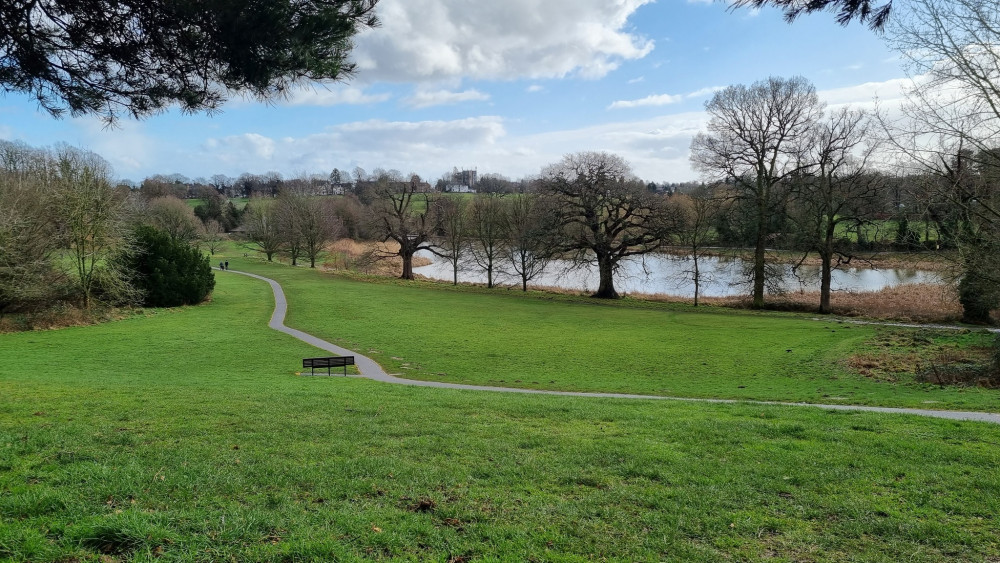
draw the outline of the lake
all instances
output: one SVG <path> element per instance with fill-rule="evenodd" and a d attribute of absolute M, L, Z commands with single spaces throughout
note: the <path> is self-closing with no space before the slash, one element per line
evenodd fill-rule
<path fill-rule="evenodd" d="M 665 254 L 655 254 L 640 258 L 624 259 L 614 285 L 619 293 L 638 294 L 664 294 L 682 297 L 694 297 L 694 287 L 691 272 L 694 263 L 688 258 Z M 832 290 L 837 291 L 873 291 L 897 285 L 922 283 L 942 283 L 939 273 L 912 269 L 884 269 L 848 268 L 834 271 L 832 275 Z M 748 262 L 734 257 L 703 257 L 698 260 L 702 278 L 700 296 L 705 297 L 720 297 L 746 295 L 751 291 L 742 274 Z M 600 283 L 596 265 L 572 269 L 570 262 L 557 260 L 552 262 L 543 274 L 530 282 L 528 286 L 545 286 L 584 291 L 595 291 Z M 793 273 L 791 265 L 783 265 L 784 277 L 781 286 L 786 291 L 819 291 L 820 268 L 816 266 L 803 266 Z M 414 273 L 433 279 L 452 281 L 451 264 L 428 251 L 421 251 L 418 255 L 433 260 L 432 264 L 414 269 Z M 459 282 L 486 284 L 486 275 L 471 264 L 459 273 Z M 498 285 L 520 285 L 519 277 L 501 274 L 494 277 Z"/>

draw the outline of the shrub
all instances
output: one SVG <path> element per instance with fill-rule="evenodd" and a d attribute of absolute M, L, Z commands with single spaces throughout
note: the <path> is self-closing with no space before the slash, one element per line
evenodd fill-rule
<path fill-rule="evenodd" d="M 187 243 L 173 239 L 166 233 L 150 226 L 140 226 L 134 232 L 134 247 L 131 252 L 119 258 L 133 283 L 144 295 L 144 305 L 152 307 L 171 307 L 199 303 L 205 300 L 215 286 L 215 280 L 208 258 Z"/>
<path fill-rule="evenodd" d="M 990 312 L 997 307 L 999 299 L 993 283 L 988 279 L 974 271 L 967 270 L 958 285 L 959 300 L 963 307 L 963 321 L 976 324 L 991 324 Z"/>

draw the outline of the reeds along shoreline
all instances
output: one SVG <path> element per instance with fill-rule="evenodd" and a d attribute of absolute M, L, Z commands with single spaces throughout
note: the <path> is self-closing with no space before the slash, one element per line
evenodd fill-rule
<path fill-rule="evenodd" d="M 402 259 L 394 254 L 398 251 L 399 245 L 392 241 L 382 242 L 360 242 L 350 239 L 340 239 L 326 247 L 328 254 L 323 264 L 323 268 L 331 270 L 353 270 L 366 274 L 390 277 L 398 277 L 402 270 Z M 430 264 L 431 260 L 416 255 L 413 259 L 413 267 L 418 267 Z"/>

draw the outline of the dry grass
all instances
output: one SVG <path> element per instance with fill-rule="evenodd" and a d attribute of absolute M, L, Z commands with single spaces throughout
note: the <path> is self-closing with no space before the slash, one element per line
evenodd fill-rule
<path fill-rule="evenodd" d="M 943 323 L 957 322 L 962 317 L 962 308 L 953 287 L 934 284 L 908 284 L 881 289 L 877 291 L 855 292 L 835 292 L 831 294 L 831 307 L 834 314 L 853 317 L 859 317 L 906 322 Z M 770 298 L 771 307 L 782 309 L 808 311 L 818 309 L 820 299 L 819 292 L 799 292 Z"/>
<path fill-rule="evenodd" d="M 396 254 L 399 249 L 399 245 L 393 241 L 384 243 L 378 242 L 361 242 L 350 239 L 340 239 L 328 245 L 326 249 L 328 255 L 322 266 L 325 270 L 349 270 L 371 275 L 391 277 L 398 277 L 402 271 L 402 259 Z M 431 260 L 420 257 L 414 257 L 413 262 L 414 267 L 429 265 Z"/>
<path fill-rule="evenodd" d="M 990 347 L 962 345 L 950 339 L 942 339 L 931 330 L 907 331 L 896 329 L 882 329 L 870 343 L 871 349 L 847 358 L 846 365 L 852 370 L 866 377 L 880 381 L 893 382 L 905 380 L 913 380 L 944 385 L 974 385 L 993 387 L 996 382 L 990 378 L 986 368 L 991 362 L 993 351 Z"/>
<path fill-rule="evenodd" d="M 89 311 L 66 303 L 60 303 L 48 309 L 34 313 L 10 315 L 0 318 L 0 334 L 36 330 L 52 330 L 72 327 L 92 325 L 121 319 L 136 315 L 138 310 L 117 308 L 95 308 Z"/>
<path fill-rule="evenodd" d="M 835 292 L 831 294 L 831 306 L 835 315 L 901 322 L 942 323 L 958 322 L 962 315 L 962 308 L 952 287 L 933 284 L 909 284 L 865 292 Z M 774 310 L 812 312 L 819 311 L 820 292 L 796 292 L 767 297 L 765 307 Z M 751 304 L 749 296 L 733 297 L 700 297 L 699 305 L 720 307 L 749 308 Z M 633 297 L 668 303 L 693 303 L 693 299 L 664 294 L 642 295 L 632 294 Z"/>
<path fill-rule="evenodd" d="M 864 376 L 878 381 L 897 382 L 902 374 L 912 374 L 917 372 L 921 367 L 919 355 L 915 353 L 899 354 L 892 354 L 871 352 L 852 356 L 847 360 L 847 364 L 850 369 Z"/>

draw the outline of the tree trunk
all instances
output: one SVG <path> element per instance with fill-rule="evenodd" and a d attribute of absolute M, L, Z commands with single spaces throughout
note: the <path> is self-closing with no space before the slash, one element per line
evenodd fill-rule
<path fill-rule="evenodd" d="M 752 309 L 760 309 L 764 307 L 765 269 L 765 259 L 766 255 L 765 250 L 764 237 L 759 233 L 754 255 L 753 284 Z"/>
<path fill-rule="evenodd" d="M 458 284 L 458 280 L 459 264 L 457 260 L 453 260 L 453 285 L 457 286 Z"/>
<path fill-rule="evenodd" d="M 830 299 L 832 276 L 832 269 L 833 245 L 835 236 L 836 224 L 835 217 L 827 217 L 827 225 L 824 235 L 823 246 L 820 252 L 821 264 L 821 279 L 820 314 L 828 314 L 831 312 Z"/>
<path fill-rule="evenodd" d="M 765 189 L 758 184 L 757 207 L 757 228 L 755 244 L 753 277 L 752 309 L 762 309 L 764 305 L 764 295 L 766 270 L 765 268 L 766 254 L 767 224 L 768 219 L 766 206 L 767 198 L 763 191 Z"/>
<path fill-rule="evenodd" d="M 413 280 L 414 278 L 412 262 L 413 252 L 409 252 L 407 253 L 400 253 L 402 260 L 403 264 L 403 268 L 402 272 L 401 279 L 409 280 Z"/>
<path fill-rule="evenodd" d="M 699 303 L 700 279 L 700 274 L 698 260 L 698 252 L 696 249 L 693 255 L 694 277 L 693 275 L 694 286 L 694 306 L 697 307 Z"/>
<path fill-rule="evenodd" d="M 830 307 L 831 280 L 832 276 L 832 255 L 828 252 L 821 252 L 821 292 L 819 313 L 824 314 L 828 314 L 831 312 Z"/>
<path fill-rule="evenodd" d="M 620 297 L 614 287 L 613 272 L 613 263 L 611 259 L 607 257 L 602 257 L 598 256 L 598 261 L 600 280 L 599 290 L 592 296 L 597 298 L 616 299 Z"/>
<path fill-rule="evenodd" d="M 273 253 L 274 252 L 266 252 L 267 259 L 270 263 L 272 261 Z"/>
<path fill-rule="evenodd" d="M 490 264 L 486 269 L 488 281 L 488 288 L 493 288 L 493 271 L 492 262 L 490 262 Z"/>

